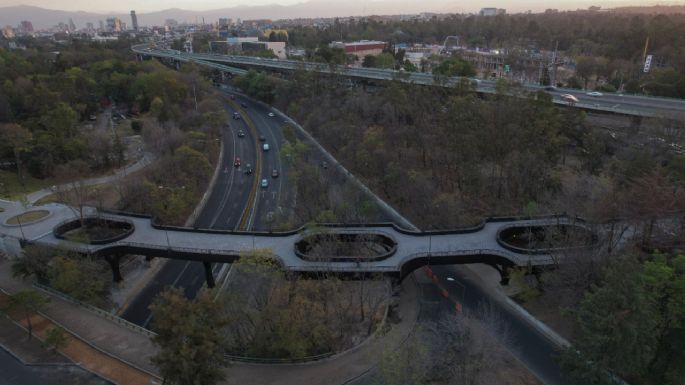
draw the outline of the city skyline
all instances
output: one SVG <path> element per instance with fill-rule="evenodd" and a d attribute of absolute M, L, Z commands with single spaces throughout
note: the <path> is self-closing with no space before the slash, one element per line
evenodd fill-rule
<path fill-rule="evenodd" d="M 53 0 L 1 0 L 0 7 L 25 6 L 34 6 L 56 11 L 85 12 L 99 13 L 105 15 L 112 14 L 127 13 L 134 9 L 140 14 L 158 12 L 170 9 L 179 9 L 198 12 L 206 12 L 230 8 L 249 8 L 265 6 L 284 7 L 295 6 L 309 3 L 326 4 L 334 8 L 339 8 L 347 14 L 339 16 L 356 15 L 366 15 L 375 13 L 388 14 L 431 12 L 474 12 L 483 7 L 492 7 L 503 8 L 513 13 L 529 11 L 538 12 L 548 8 L 556 8 L 562 10 L 573 10 L 590 6 L 600 6 L 605 8 L 628 6 L 675 5 L 685 5 L 684 1 L 662 0 L 588 0 L 556 2 L 552 4 L 543 0 L 526 0 L 522 1 L 504 0 L 495 1 L 483 0 L 468 3 L 442 0 L 407 1 L 359 1 L 319 0 L 304 1 L 300 0 L 251 0 L 247 2 L 243 0 L 204 0 L 192 2 L 185 0 L 151 0 L 144 3 L 128 0 L 120 1 L 110 0 L 95 2 L 84 0 L 62 1 L 58 7 Z M 300 17 L 326 17 L 329 15 L 304 14 Z"/>

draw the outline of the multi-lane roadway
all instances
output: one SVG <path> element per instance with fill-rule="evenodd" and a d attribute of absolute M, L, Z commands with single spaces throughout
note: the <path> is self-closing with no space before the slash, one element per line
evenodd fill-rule
<path fill-rule="evenodd" d="M 280 210 L 282 202 L 288 195 L 286 188 L 287 173 L 279 155 L 283 140 L 281 127 L 284 120 L 282 116 L 273 113 L 270 109 L 238 94 L 225 91 L 224 103 L 229 119 L 223 130 L 223 149 L 216 181 L 203 209 L 194 223 L 194 227 L 227 230 L 268 230 L 273 213 Z M 202 263 L 178 260 L 169 260 L 135 298 L 128 303 L 121 313 L 121 317 L 144 327 L 149 327 L 152 318 L 149 307 L 157 294 L 169 286 L 182 287 L 189 298 L 195 297 L 205 282 L 205 270 Z M 215 274 L 229 267 L 225 265 L 213 266 Z M 269 186 L 263 188 L 261 184 L 265 178 Z M 269 151 L 264 151 L 264 144 L 269 144 Z M 240 164 L 236 166 L 236 158 L 240 158 Z M 239 118 L 234 120 L 235 112 Z M 272 171 L 277 170 L 277 177 Z"/>

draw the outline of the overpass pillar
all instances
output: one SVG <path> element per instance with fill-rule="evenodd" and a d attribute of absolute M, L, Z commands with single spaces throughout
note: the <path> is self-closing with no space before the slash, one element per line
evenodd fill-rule
<path fill-rule="evenodd" d="M 177 71 L 179 71 L 181 66 L 180 61 L 175 61 L 175 67 Z"/>
<path fill-rule="evenodd" d="M 109 263 L 112 273 L 113 283 L 119 283 L 123 281 L 123 278 L 121 274 L 120 267 L 120 262 L 122 255 L 118 253 L 114 254 L 110 254 L 105 256 L 105 260 Z"/>
<path fill-rule="evenodd" d="M 205 271 L 206 283 L 208 288 L 214 288 L 216 285 L 212 272 L 211 262 L 203 262 L 203 264 Z"/>
<path fill-rule="evenodd" d="M 226 75 L 224 71 L 221 71 L 221 78 L 222 82 L 225 81 L 225 76 L 226 78 L 225 74 Z"/>
<path fill-rule="evenodd" d="M 631 119 L 630 127 L 632 131 L 636 132 L 640 129 L 643 118 L 642 116 L 632 116 Z"/>

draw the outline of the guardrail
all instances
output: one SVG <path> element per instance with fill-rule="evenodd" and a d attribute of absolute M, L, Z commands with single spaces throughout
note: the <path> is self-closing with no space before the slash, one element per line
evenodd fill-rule
<path fill-rule="evenodd" d="M 157 334 L 151 331 L 108 312 L 91 305 L 78 300 L 66 294 L 47 286 L 37 283 L 33 283 L 33 286 L 51 295 L 57 296 L 61 299 L 79 306 L 97 315 L 112 321 L 129 329 L 137 332 L 149 337 L 155 337 Z"/>
<path fill-rule="evenodd" d="M 251 363 L 270 364 L 288 364 L 301 363 L 315 361 L 330 357 L 335 354 L 332 352 L 327 353 L 299 358 L 263 358 L 249 357 L 227 354 L 224 355 L 225 360 L 230 361 Z"/>

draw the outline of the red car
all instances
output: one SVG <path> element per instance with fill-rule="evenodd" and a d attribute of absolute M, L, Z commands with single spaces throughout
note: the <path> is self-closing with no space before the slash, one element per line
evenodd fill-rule
<path fill-rule="evenodd" d="M 241 161 L 239 157 L 236 157 L 234 162 L 234 166 L 237 167 L 239 167 L 241 165 Z"/>

